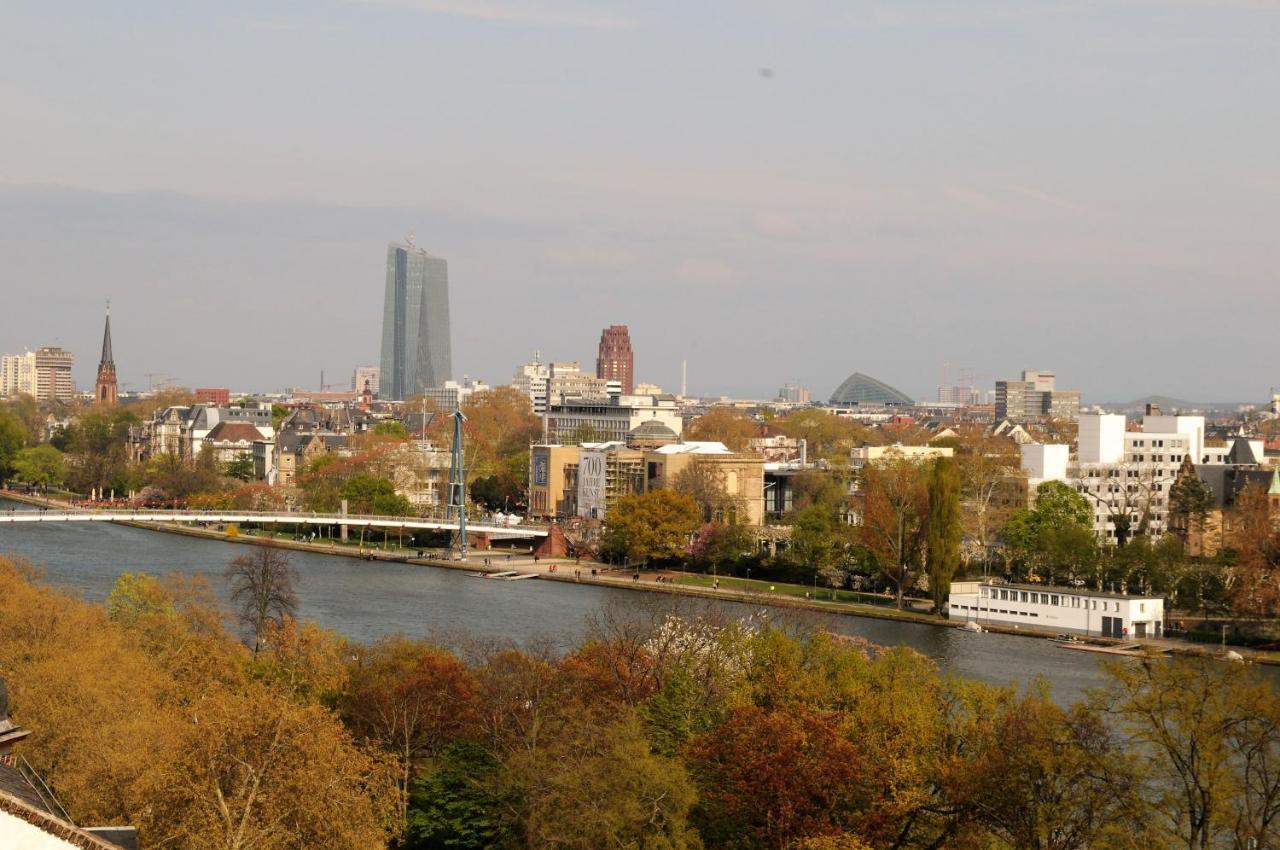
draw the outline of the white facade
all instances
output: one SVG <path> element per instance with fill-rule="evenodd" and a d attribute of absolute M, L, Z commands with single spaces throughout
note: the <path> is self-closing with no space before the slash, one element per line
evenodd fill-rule
<path fill-rule="evenodd" d="M 1164 600 L 1159 597 L 1143 597 L 1104 593 L 1075 588 L 1034 585 L 999 585 L 980 582 L 953 582 L 948 600 L 950 619 L 1013 626 L 1023 626 L 1050 631 L 1119 638 L 1160 638 L 1164 630 Z"/>
<path fill-rule="evenodd" d="M 33 398 L 37 397 L 38 389 L 36 354 L 28 351 L 23 354 L 0 356 L 0 397 L 13 397 L 23 393 Z"/>
<path fill-rule="evenodd" d="M 850 450 L 850 462 L 853 469 L 860 469 L 869 463 L 902 459 L 923 462 L 940 457 L 952 457 L 955 449 L 945 446 L 926 446 L 896 444 L 889 446 L 866 446 L 856 447 Z"/>
<path fill-rule="evenodd" d="M 672 397 L 621 396 L 604 400 L 567 399 L 550 405 L 546 417 L 548 438 L 552 443 L 570 439 L 576 430 L 584 425 L 595 431 L 598 440 L 625 441 L 628 434 L 641 424 L 656 419 L 680 436 L 683 424 L 679 409 Z"/>
<path fill-rule="evenodd" d="M 1143 431 L 1152 434 L 1182 434 L 1189 438 L 1193 463 L 1207 462 L 1201 459 L 1205 449 L 1205 421 L 1203 416 L 1168 415 L 1148 414 L 1143 417 Z"/>
<path fill-rule="evenodd" d="M 1119 463 L 1123 460 L 1126 417 L 1119 414 L 1083 414 L 1078 417 L 1078 446 L 1077 455 L 1080 463 L 1101 464 Z"/>
<path fill-rule="evenodd" d="M 1048 444 L 1028 443 L 1020 446 L 1022 458 L 1022 466 L 1030 482 L 1050 480 L 1062 481 L 1066 479 L 1071 447 L 1065 444 Z M 1034 492 L 1036 486 L 1032 486 L 1030 491 Z"/>

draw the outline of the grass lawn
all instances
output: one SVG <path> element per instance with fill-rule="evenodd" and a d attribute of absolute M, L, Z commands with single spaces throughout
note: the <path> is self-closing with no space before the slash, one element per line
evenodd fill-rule
<path fill-rule="evenodd" d="M 738 578 L 721 576 L 719 580 L 720 589 L 765 594 L 769 593 L 803 598 L 806 593 L 814 594 L 813 586 L 770 581 Z M 846 603 L 856 603 L 886 606 L 894 603 L 889 597 L 846 590 L 836 590 L 834 594 L 834 601 Z M 678 573 L 674 583 L 703 587 L 713 587 L 713 576 L 701 574 Z M 817 601 L 833 601 L 833 592 L 828 588 L 819 588 L 813 598 Z"/>

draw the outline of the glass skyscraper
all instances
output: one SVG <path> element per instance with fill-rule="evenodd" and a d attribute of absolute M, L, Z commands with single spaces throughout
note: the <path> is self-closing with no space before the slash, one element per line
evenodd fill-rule
<path fill-rule="evenodd" d="M 382 336 L 380 394 L 385 399 L 401 400 L 420 394 L 427 388 L 442 386 L 451 376 L 451 354 L 447 262 L 409 243 L 388 244 Z"/>

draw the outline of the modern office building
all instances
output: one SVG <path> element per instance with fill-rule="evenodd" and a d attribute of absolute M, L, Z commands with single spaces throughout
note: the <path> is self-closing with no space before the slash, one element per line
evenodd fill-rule
<path fill-rule="evenodd" d="M 599 344 L 596 377 L 608 381 L 617 381 L 620 385 L 622 395 L 631 395 L 634 391 L 634 358 L 627 325 L 613 325 L 603 330 Z"/>
<path fill-rule="evenodd" d="M 380 368 L 375 366 L 359 366 L 354 370 L 351 389 L 357 393 L 363 393 L 367 386 L 376 397 L 380 392 Z"/>
<path fill-rule="evenodd" d="M 777 399 L 782 402 L 794 404 L 810 404 L 812 399 L 810 390 L 806 387 L 791 383 L 783 385 L 778 392 Z"/>
<path fill-rule="evenodd" d="M 1080 392 L 1075 390 L 1057 390 L 1055 373 L 1046 371 L 1024 370 L 1021 380 L 1011 380 L 997 381 L 995 387 L 995 420 L 1027 421 L 1041 418 L 1060 419 L 1073 419 L 1079 414 Z"/>
<path fill-rule="evenodd" d="M 447 262 L 417 247 L 410 240 L 406 243 L 390 243 L 387 253 L 380 375 L 380 395 L 386 399 L 401 400 L 420 394 L 426 388 L 443 386 L 451 377 L 451 349 Z"/>
<path fill-rule="evenodd" d="M 683 426 L 680 410 L 672 396 L 629 396 L 623 395 L 601 400 L 573 398 L 549 404 L 545 418 L 548 443 L 569 443 L 582 432 L 590 433 L 598 441 L 624 441 L 628 434 L 643 423 L 654 420 L 671 429 L 677 437 L 681 434 Z"/>
<path fill-rule="evenodd" d="M 37 380 L 37 399 L 41 401 L 71 401 L 75 393 L 75 387 L 72 378 L 72 369 L 74 365 L 74 354 L 59 347 L 42 347 L 35 352 Z"/>
<path fill-rule="evenodd" d="M 879 380 L 858 372 L 851 374 L 832 394 L 829 401 L 832 406 L 846 407 L 870 406 L 875 407 L 898 406 L 911 406 L 915 403 L 910 396 Z"/>
<path fill-rule="evenodd" d="M 0 356 L 0 397 L 12 398 L 18 395 L 27 395 L 36 399 L 38 392 L 36 353 L 28 351 L 22 354 Z"/>
<path fill-rule="evenodd" d="M 95 384 L 95 399 L 98 404 L 113 406 L 118 403 L 118 386 L 116 370 L 113 357 L 109 308 L 108 304 L 100 361 L 97 372 Z"/>

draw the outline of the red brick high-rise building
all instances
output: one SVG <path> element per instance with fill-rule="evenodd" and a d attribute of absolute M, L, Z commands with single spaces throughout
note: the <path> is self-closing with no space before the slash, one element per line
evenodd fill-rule
<path fill-rule="evenodd" d="M 627 325 L 613 325 L 603 330 L 600 341 L 598 354 L 596 376 L 601 379 L 618 381 L 621 385 L 623 394 L 632 394 L 634 387 L 634 359 Z"/>

